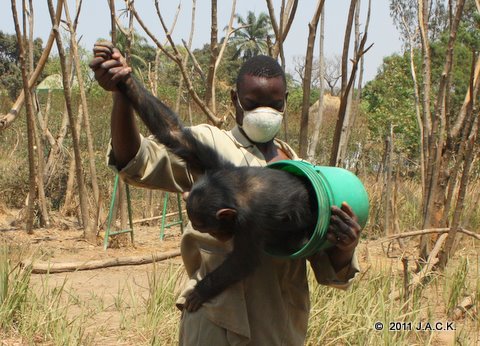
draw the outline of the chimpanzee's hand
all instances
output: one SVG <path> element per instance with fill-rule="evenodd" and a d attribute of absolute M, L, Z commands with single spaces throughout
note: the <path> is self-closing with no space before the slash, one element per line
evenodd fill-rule
<path fill-rule="evenodd" d="M 206 300 L 194 289 L 189 295 L 186 299 L 186 301 L 184 305 L 184 308 L 189 312 L 194 312 L 198 310 Z"/>
<path fill-rule="evenodd" d="M 89 65 L 94 72 L 95 78 L 104 89 L 108 91 L 117 91 L 117 83 L 122 80 L 123 80 L 129 76 L 132 70 L 126 63 L 124 58 L 118 49 L 113 47 L 111 43 L 107 41 L 99 41 L 95 43 L 93 51 L 94 53 L 94 57 Z"/>
<path fill-rule="evenodd" d="M 330 225 L 327 231 L 327 239 L 339 250 L 343 252 L 349 252 L 353 253 L 353 251 L 356 247 L 358 245 L 361 228 L 358 222 L 358 218 L 349 205 L 345 202 L 343 202 L 341 208 L 334 206 L 332 207 L 331 212 Z"/>

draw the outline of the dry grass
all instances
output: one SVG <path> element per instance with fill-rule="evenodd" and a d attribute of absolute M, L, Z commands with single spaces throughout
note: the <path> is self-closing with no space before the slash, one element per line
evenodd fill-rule
<path fill-rule="evenodd" d="M 478 299 L 480 295 L 479 256 L 473 252 L 465 253 L 461 260 L 452 260 L 445 272 L 435 274 L 427 285 L 419 288 L 407 299 L 391 300 L 388 295 L 394 290 L 403 287 L 402 273 L 397 260 L 383 257 L 379 248 L 374 249 L 370 246 L 367 259 L 366 247 L 361 248 L 360 254 L 363 271 L 349 290 L 343 291 L 316 284 L 310 274 L 311 308 L 307 345 L 449 345 L 455 343 L 469 345 L 478 338 L 480 326 L 474 311 L 479 309 Z M 184 277 L 183 267 L 175 263 L 155 265 L 149 273 L 146 287 L 141 287 L 128 280 L 108 297 L 97 293 L 93 289 L 87 296 L 69 286 L 67 280 L 58 280 L 54 283 L 50 275 L 44 276 L 40 284 L 32 285 L 28 269 L 12 266 L 8 246 L 3 246 L 1 264 L 2 289 L 0 293 L 0 334 L 7 340 L 16 340 L 22 344 L 73 345 L 103 344 L 108 345 L 175 345 L 178 341 L 178 327 L 180 315 L 174 304 Z M 468 294 L 475 294 L 476 304 L 460 321 L 453 321 L 456 330 L 451 332 L 403 330 L 399 331 L 388 331 L 389 322 L 398 322 L 413 329 L 419 323 L 451 322 L 451 310 Z M 385 327 L 383 331 L 375 331 L 375 322 L 382 322 Z"/>

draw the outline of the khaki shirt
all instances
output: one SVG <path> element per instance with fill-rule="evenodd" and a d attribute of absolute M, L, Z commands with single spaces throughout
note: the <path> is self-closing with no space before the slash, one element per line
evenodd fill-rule
<path fill-rule="evenodd" d="M 284 259 L 262 254 L 261 264 L 253 273 L 243 280 L 233 285 L 203 305 L 201 315 L 197 312 L 190 315 L 197 314 L 207 319 L 217 327 L 225 329 L 225 344 L 252 345 L 303 345 L 306 334 L 310 306 L 305 259 Z M 119 172 L 124 181 L 135 186 L 179 192 L 188 191 L 197 177 L 182 160 L 169 152 L 166 148 L 151 137 L 142 138 L 140 149 L 134 159 Z M 221 264 L 232 247 L 232 241 L 223 243 L 207 234 L 195 231 L 189 223 L 181 239 L 181 251 L 184 264 L 190 279 L 177 301 L 177 306 L 181 309 L 186 297 L 198 281 Z M 238 166 L 263 166 L 267 164 L 261 152 L 235 127 L 230 131 L 225 131 L 209 125 L 199 125 L 191 128 L 195 137 L 203 143 L 211 146 L 222 156 Z M 359 271 L 356 255 L 350 265 L 339 272 L 335 273 L 326 254 L 322 252 L 309 259 L 316 278 L 319 283 L 339 288 L 346 289 L 355 275 Z M 188 324 L 183 322 L 181 334 L 195 334 L 194 329 L 206 328 L 197 321 Z M 298 160 L 298 156 L 287 144 L 279 140 L 275 140 L 275 144 L 285 152 L 291 159 Z M 193 342 L 197 345 L 224 345 L 211 339 L 186 342 L 187 346 Z M 109 156 L 109 164 L 115 166 L 111 150 Z"/>

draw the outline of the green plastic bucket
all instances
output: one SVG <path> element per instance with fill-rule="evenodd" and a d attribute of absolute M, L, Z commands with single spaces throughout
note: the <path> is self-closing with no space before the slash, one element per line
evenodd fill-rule
<path fill-rule="evenodd" d="M 291 254 L 280 253 L 272 249 L 267 249 L 267 253 L 272 255 L 291 258 L 308 257 L 323 249 L 332 245 L 326 240 L 326 235 L 330 220 L 331 212 L 331 207 L 334 205 L 341 207 L 342 202 L 347 202 L 358 217 L 358 222 L 362 228 L 367 224 L 369 209 L 369 202 L 368 195 L 362 183 L 357 176 L 345 169 L 336 167 L 316 166 L 304 161 L 284 160 L 271 163 L 266 166 L 273 169 L 279 169 L 300 176 L 307 178 L 314 190 L 318 203 L 318 216 L 316 226 L 310 239 L 304 247 L 296 252 Z"/>

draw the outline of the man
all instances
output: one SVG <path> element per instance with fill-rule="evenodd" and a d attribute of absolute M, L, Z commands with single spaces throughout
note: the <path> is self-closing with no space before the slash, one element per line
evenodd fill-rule
<path fill-rule="evenodd" d="M 247 278 L 231 286 L 193 313 L 183 310 L 180 331 L 180 345 L 302 345 L 305 340 L 309 310 L 309 299 L 305 259 L 282 259 L 262 254 L 261 265 Z M 269 162 L 285 159 L 299 159 L 286 143 L 274 138 L 280 128 L 288 94 L 286 88 L 285 74 L 276 61 L 267 56 L 258 56 L 247 61 L 240 69 L 236 85 L 236 91 L 232 90 L 231 98 L 236 114 L 236 126 L 228 132 L 206 124 L 191 127 L 192 132 L 197 139 L 218 151 L 220 155 L 237 165 L 264 166 Z M 182 192 L 187 192 L 198 177 L 185 163 L 152 138 L 145 138 L 139 134 L 132 108 L 127 98 L 119 92 L 116 86 L 119 80 L 130 78 L 131 69 L 126 65 L 119 51 L 115 49 L 113 55 L 101 43 L 94 46 L 95 57 L 90 64 L 100 85 L 115 94 L 111 120 L 112 147 L 109 153 L 109 163 L 117 169 L 124 180 L 133 185 Z M 354 251 L 358 243 L 360 228 L 350 207 L 345 204 L 340 208 L 333 207 L 331 222 L 327 237 L 335 246 L 319 253 L 309 259 L 318 282 L 345 289 L 358 270 Z M 223 262 L 232 245 L 232 241 L 222 242 L 207 233 L 196 232 L 189 224 L 182 238 L 181 249 L 185 268 L 190 279 L 176 303 L 181 310 L 186 298 L 197 282 Z"/>

